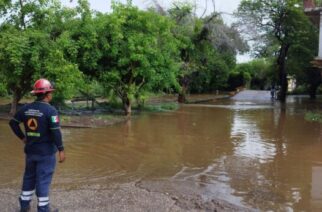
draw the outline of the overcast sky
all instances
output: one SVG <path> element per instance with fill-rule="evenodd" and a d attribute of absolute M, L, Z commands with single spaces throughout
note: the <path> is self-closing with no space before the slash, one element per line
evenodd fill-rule
<path fill-rule="evenodd" d="M 233 13 L 237 8 L 241 0 L 215 0 L 216 7 L 216 11 L 219 12 L 224 12 L 223 16 L 225 20 L 227 23 L 231 23 L 231 19 L 230 15 L 225 14 L 228 13 Z M 92 9 L 99 11 L 104 12 L 110 11 L 111 1 L 112 0 L 89 0 Z M 202 14 L 206 7 L 207 4 L 208 12 L 212 12 L 213 8 L 212 4 L 212 0 L 191 0 L 189 1 L 193 3 L 196 1 L 198 10 L 198 14 Z M 152 0 L 132 0 L 134 5 L 136 5 L 141 8 L 144 9 L 152 5 Z M 170 7 L 173 1 L 171 0 L 158 0 L 159 3 L 163 6 L 167 8 Z M 66 0 L 62 0 L 63 4 L 69 6 L 74 6 L 77 2 L 77 0 Z M 126 2 L 126 0 L 121 0 L 122 2 Z"/>
<path fill-rule="evenodd" d="M 216 11 L 222 13 L 222 16 L 224 20 L 227 24 L 230 24 L 233 20 L 232 16 L 228 14 L 232 14 L 237 8 L 241 0 L 215 0 Z M 92 9 L 102 12 L 107 12 L 111 10 L 110 8 L 111 4 L 111 0 L 89 0 Z M 213 11 L 212 0 L 191 0 L 189 1 L 193 3 L 196 1 L 197 3 L 197 12 L 199 15 L 202 14 L 205 9 L 207 4 L 208 11 L 206 12 L 209 13 Z M 146 7 L 152 6 L 152 0 L 132 0 L 133 4 L 143 9 L 148 8 Z M 173 1 L 171 0 L 158 0 L 158 1 L 162 6 L 166 8 L 170 7 Z M 65 0 L 61 0 L 64 5 L 68 6 L 72 6 L 76 5 L 77 1 L 78 0 Z M 238 62 L 244 62 L 250 60 L 249 55 L 244 55 L 246 56 L 238 56 Z M 122 2 L 126 2 L 126 0 L 121 0 Z"/>

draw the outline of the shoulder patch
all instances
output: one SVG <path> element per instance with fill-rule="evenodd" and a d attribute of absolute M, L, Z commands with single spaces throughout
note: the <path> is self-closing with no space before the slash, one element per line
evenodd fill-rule
<path fill-rule="evenodd" d="M 51 122 L 54 123 L 59 123 L 59 117 L 57 116 L 51 116 Z"/>

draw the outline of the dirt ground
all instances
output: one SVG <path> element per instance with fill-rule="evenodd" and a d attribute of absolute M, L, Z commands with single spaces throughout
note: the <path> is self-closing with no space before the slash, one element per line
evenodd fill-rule
<path fill-rule="evenodd" d="M 99 185 L 95 185 L 74 189 L 61 189 L 54 188 L 51 193 L 51 204 L 52 208 L 57 208 L 63 212 L 100 212 L 104 211 L 127 212 L 156 211 L 159 212 L 180 212 L 189 211 L 193 212 L 202 211 L 250 211 L 250 210 L 232 205 L 222 200 L 215 200 L 215 199 L 205 202 L 199 196 L 191 195 L 186 195 L 182 196 L 177 194 L 159 192 L 155 191 L 151 191 L 142 188 L 136 183 L 126 183 L 111 186 L 107 188 L 103 188 Z M 20 190 L 9 189 L 0 189 L 0 208 L 1 212 L 12 212 L 19 211 L 18 200 L 17 200 Z M 34 195 L 31 212 L 36 212 L 36 199 Z"/>

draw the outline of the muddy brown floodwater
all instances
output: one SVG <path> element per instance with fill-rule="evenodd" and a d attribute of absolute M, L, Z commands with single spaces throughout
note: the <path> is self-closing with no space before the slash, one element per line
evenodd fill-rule
<path fill-rule="evenodd" d="M 68 159 L 65 164 L 58 166 L 53 185 L 55 189 L 63 189 L 73 190 L 80 186 L 100 185 L 100 188 L 123 183 L 135 183 L 137 187 L 153 192 L 157 192 L 173 195 L 172 199 L 188 199 L 188 201 L 177 201 L 178 206 L 188 209 L 199 204 L 199 200 L 195 199 L 194 206 L 189 205 L 193 194 L 205 202 L 215 198 L 243 208 L 259 210 L 286 211 L 322 211 L 322 124 L 304 121 L 304 112 L 311 109 L 321 109 L 321 102 L 313 103 L 304 97 L 289 97 L 285 111 L 280 104 L 267 102 L 237 102 L 224 100 L 207 104 L 183 105 L 178 111 L 166 113 L 149 113 L 141 115 L 130 122 L 99 129 L 64 129 L 63 132 Z M 22 146 L 12 134 L 5 121 L 0 121 L 0 188 L 4 189 L 19 187 L 23 168 L 23 159 Z M 201 204 L 200 209 L 204 208 Z"/>

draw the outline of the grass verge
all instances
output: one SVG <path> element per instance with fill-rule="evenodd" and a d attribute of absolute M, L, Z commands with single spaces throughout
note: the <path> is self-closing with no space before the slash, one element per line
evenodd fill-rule
<path fill-rule="evenodd" d="M 143 110 L 145 111 L 152 112 L 165 112 L 177 110 L 179 108 L 179 104 L 175 103 L 160 103 L 162 104 L 148 105 L 144 106 Z"/>
<path fill-rule="evenodd" d="M 305 115 L 305 120 L 313 122 L 317 122 L 322 123 L 322 112 L 307 112 Z"/>

